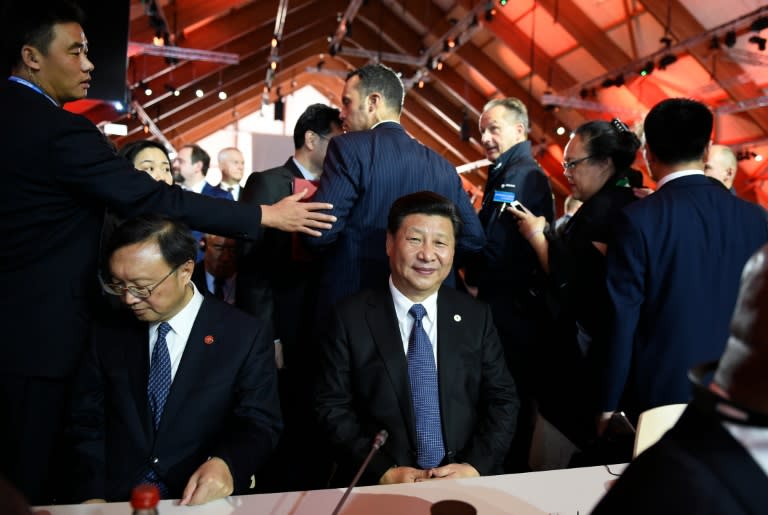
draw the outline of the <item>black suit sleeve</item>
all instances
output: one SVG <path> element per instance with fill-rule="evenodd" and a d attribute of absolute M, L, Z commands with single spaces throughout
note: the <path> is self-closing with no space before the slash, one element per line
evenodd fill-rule
<path fill-rule="evenodd" d="M 107 205 L 123 218 L 129 218 L 145 213 L 160 213 L 182 220 L 188 225 L 209 233 L 246 238 L 258 238 L 261 234 L 261 210 L 259 206 L 239 204 L 231 200 L 219 199 L 184 191 L 179 186 L 171 186 L 154 180 L 148 174 L 138 173 L 128 161 L 115 155 L 96 128 L 86 118 L 70 115 L 61 123 L 51 144 L 49 162 L 58 164 L 54 175 L 63 188 L 86 200 L 96 201 Z"/>
<path fill-rule="evenodd" d="M 282 426 L 277 390 L 277 381 L 274 357 L 274 349 L 270 333 L 263 324 L 253 321 L 251 327 L 242 326 L 242 334 L 254 333 L 248 356 L 238 373 L 233 394 L 232 418 L 227 427 L 213 447 L 212 454 L 224 460 L 227 464 L 233 477 L 235 488 L 235 494 L 251 493 L 252 476 L 263 466 L 276 446 Z"/>
<path fill-rule="evenodd" d="M 457 453 L 457 461 L 469 463 L 475 467 L 481 475 L 493 474 L 494 469 L 507 453 L 514 434 L 520 404 L 514 381 L 506 365 L 502 347 L 495 328 L 489 306 L 484 305 L 484 330 L 482 348 L 482 362 L 480 394 L 477 402 L 478 418 L 474 434 L 465 447 Z"/>
<path fill-rule="evenodd" d="M 324 340 L 320 352 L 319 373 L 315 393 L 315 408 L 322 430 L 337 454 L 340 461 L 345 463 L 362 464 L 371 448 L 372 437 L 376 430 L 368 434 L 364 428 L 364 421 L 360 419 L 354 404 L 352 378 L 354 374 L 350 347 L 352 343 L 348 329 L 337 312 L 334 311 L 332 327 L 328 337 Z M 390 468 L 399 465 L 388 454 L 385 445 L 372 459 L 367 469 L 364 482 L 374 484 L 378 483 L 379 478 Z"/>

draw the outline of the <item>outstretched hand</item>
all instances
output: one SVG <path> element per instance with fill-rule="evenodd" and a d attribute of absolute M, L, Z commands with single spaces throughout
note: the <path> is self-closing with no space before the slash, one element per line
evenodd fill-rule
<path fill-rule="evenodd" d="M 284 198 L 280 201 L 272 205 L 262 205 L 262 225 L 286 232 L 300 232 L 319 237 L 321 233 L 318 229 L 330 229 L 336 220 L 335 216 L 317 211 L 333 209 L 333 204 L 314 202 L 300 202 L 307 193 L 307 188 L 299 192 Z"/>

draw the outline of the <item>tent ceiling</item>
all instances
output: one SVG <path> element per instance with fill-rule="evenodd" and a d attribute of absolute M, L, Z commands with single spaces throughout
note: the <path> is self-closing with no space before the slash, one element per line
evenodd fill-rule
<path fill-rule="evenodd" d="M 495 96 L 515 96 L 527 103 L 539 161 L 552 178 L 557 193 L 568 191 L 559 164 L 567 137 L 555 134 L 556 127 L 574 128 L 586 120 L 619 116 L 631 125 L 637 123 L 653 104 L 669 96 L 688 96 L 702 100 L 718 112 L 714 141 L 731 145 L 738 151 L 768 156 L 768 62 L 768 54 L 748 40 L 754 36 L 768 37 L 768 28 L 757 33 L 750 30 L 751 23 L 768 12 L 760 0 L 512 0 L 507 5 L 477 0 L 366 0 L 357 11 L 341 48 L 419 57 L 433 45 L 441 49 L 444 36 L 476 9 L 478 22 L 459 34 L 457 47 L 443 55 L 443 70 L 424 70 L 423 87 L 414 86 L 407 95 L 403 124 L 410 133 L 457 165 L 483 158 L 476 124 L 484 102 Z M 233 66 L 198 60 L 182 60 L 170 65 L 164 57 L 137 54 L 130 57 L 128 77 L 134 97 L 174 146 L 197 140 L 261 108 L 279 0 L 159 0 L 159 4 L 178 47 L 239 54 L 240 63 Z M 328 38 L 337 30 L 338 19 L 353 2 L 338 0 L 290 0 L 278 53 L 280 60 L 268 97 L 270 101 L 310 83 L 336 103 L 343 84 L 343 72 L 369 62 L 369 58 L 329 54 Z M 744 196 L 768 204 L 768 161 L 742 160 L 736 189 Z M 116 112 L 108 104 L 85 101 L 70 106 L 97 122 L 105 120 L 127 122 L 130 134 L 115 141 L 118 145 L 145 136 L 141 121 Z M 145 10 L 146 0 L 132 0 L 130 41 L 150 43 L 155 34 Z M 678 60 L 661 71 L 657 63 L 664 52 L 664 36 Z M 420 67 L 382 60 L 410 79 Z M 470 125 L 470 141 L 461 141 L 460 128 L 465 115 Z M 637 72 L 653 56 L 654 71 L 643 78 Z M 138 87 L 139 80 L 151 84 L 154 94 L 148 98 Z M 725 45 L 725 34 L 733 29 L 737 36 L 733 49 Z M 556 95 L 558 107 L 542 100 L 545 94 Z M 604 86 L 605 79 L 624 81 L 621 86 Z M 479 185 L 484 179 L 480 170 L 471 176 Z M 218 89 L 226 89 L 229 98 L 219 101 Z M 485 16 L 486 5 L 494 6 L 495 16 Z M 193 92 L 199 88 L 206 93 L 199 99 Z M 720 47 L 712 48 L 712 36 L 716 36 Z M 176 97 L 165 86 L 181 90 Z"/>

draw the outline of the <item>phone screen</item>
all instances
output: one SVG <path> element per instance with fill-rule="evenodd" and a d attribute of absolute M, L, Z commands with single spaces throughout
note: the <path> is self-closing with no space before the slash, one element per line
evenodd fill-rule
<path fill-rule="evenodd" d="M 502 203 L 511 203 L 515 201 L 516 197 L 516 193 L 507 191 L 499 190 L 494 190 L 493 202 Z"/>

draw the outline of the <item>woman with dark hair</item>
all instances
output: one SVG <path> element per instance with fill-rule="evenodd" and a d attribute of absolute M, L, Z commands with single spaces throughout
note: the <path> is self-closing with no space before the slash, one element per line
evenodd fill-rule
<path fill-rule="evenodd" d="M 524 207 L 507 209 L 518 219 L 519 229 L 535 251 L 543 268 L 549 275 L 551 288 L 550 295 L 555 297 L 559 311 L 556 316 L 559 322 L 557 349 L 545 349 L 544 354 L 550 357 L 556 356 L 559 384 L 546 387 L 556 408 L 566 418 L 573 420 L 577 410 L 580 416 L 597 414 L 597 405 L 593 406 L 595 370 L 602 368 L 612 316 L 612 310 L 605 283 L 605 252 L 613 241 L 612 222 L 621 209 L 636 199 L 629 178 L 637 173 L 631 166 L 641 145 L 639 138 L 619 119 L 611 121 L 590 121 L 578 127 L 565 148 L 563 166 L 574 197 L 584 203 L 558 234 L 547 227 L 545 219 L 534 215 Z M 579 437 L 591 432 L 594 420 L 582 420 Z M 563 397 L 569 391 L 578 399 Z"/>
<path fill-rule="evenodd" d="M 173 185 L 173 179 L 171 171 L 171 162 L 166 148 L 161 144 L 157 142 L 149 140 L 139 140 L 130 143 L 121 148 L 118 154 L 126 158 L 133 164 L 136 169 L 149 173 L 155 180 L 165 182 L 169 185 Z"/>

